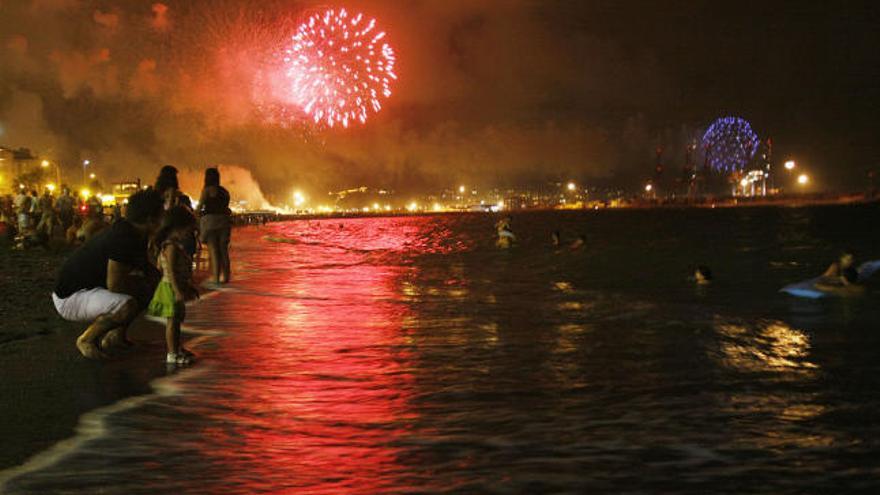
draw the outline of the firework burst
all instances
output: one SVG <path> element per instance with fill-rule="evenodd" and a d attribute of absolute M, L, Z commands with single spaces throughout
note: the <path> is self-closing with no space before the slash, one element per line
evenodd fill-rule
<path fill-rule="evenodd" d="M 759 140 L 748 121 L 737 117 L 724 117 L 716 120 L 703 135 L 702 142 L 705 162 L 714 170 L 726 173 L 743 170 L 753 158 L 758 148 Z"/>
<path fill-rule="evenodd" d="M 378 29 L 375 19 L 367 19 L 361 14 L 350 15 L 345 9 L 330 9 L 312 15 L 298 27 L 283 55 L 282 99 L 285 104 L 293 105 L 306 114 L 317 124 L 346 127 L 355 122 L 365 123 L 369 115 L 380 111 L 384 100 L 391 96 L 393 83 L 398 78 L 394 71 L 395 55 L 392 47 L 385 41 L 386 33 Z"/>

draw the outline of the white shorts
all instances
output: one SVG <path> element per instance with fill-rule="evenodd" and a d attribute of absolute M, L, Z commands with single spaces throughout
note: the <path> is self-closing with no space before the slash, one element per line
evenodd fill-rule
<path fill-rule="evenodd" d="M 59 315 L 66 320 L 77 322 L 93 322 L 100 316 L 113 313 L 134 298 L 129 295 L 112 292 L 103 288 L 81 290 L 63 299 L 59 298 L 56 294 L 52 295 L 55 307 Z"/>

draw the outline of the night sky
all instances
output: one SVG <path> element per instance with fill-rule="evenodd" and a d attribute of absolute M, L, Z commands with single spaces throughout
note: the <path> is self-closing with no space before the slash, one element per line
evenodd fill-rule
<path fill-rule="evenodd" d="M 138 1 L 0 0 L 0 145 L 25 146 L 70 165 L 88 156 L 106 177 L 153 176 L 158 165 L 171 162 L 181 168 L 221 163 L 248 166 L 269 194 L 285 194 L 294 184 L 314 191 L 364 185 L 413 191 L 466 181 L 477 186 L 524 184 L 567 179 L 633 186 L 651 175 L 656 147 L 663 146 L 668 169 L 681 169 L 685 145 L 719 116 L 736 115 L 748 119 L 761 138 L 772 137 L 777 160 L 794 158 L 829 188 L 861 189 L 867 170 L 880 167 L 876 119 L 880 97 L 880 8 L 872 2 L 813 2 L 441 1 L 437 0 L 349 1 L 343 6 L 376 17 L 397 54 L 399 79 L 382 111 L 348 130 L 319 128 L 294 119 L 280 125 L 254 106 L 253 77 L 260 72 L 265 48 L 288 36 L 305 14 L 329 3 L 230 0 L 142 2 Z"/>

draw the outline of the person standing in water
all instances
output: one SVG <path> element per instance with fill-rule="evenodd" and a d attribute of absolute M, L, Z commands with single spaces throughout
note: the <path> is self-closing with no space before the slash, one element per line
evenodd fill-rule
<path fill-rule="evenodd" d="M 506 216 L 495 224 L 497 235 L 496 245 L 501 248 L 510 248 L 516 239 L 516 237 L 510 226 L 511 221 L 511 217 Z"/>
<path fill-rule="evenodd" d="M 205 172 L 204 187 L 198 205 L 200 220 L 201 241 L 209 247 L 211 271 L 214 284 L 224 284 L 230 281 L 230 271 L 229 246 L 231 234 L 231 212 L 229 208 L 230 196 L 228 191 L 220 185 L 220 175 L 217 168 L 208 168 Z"/>

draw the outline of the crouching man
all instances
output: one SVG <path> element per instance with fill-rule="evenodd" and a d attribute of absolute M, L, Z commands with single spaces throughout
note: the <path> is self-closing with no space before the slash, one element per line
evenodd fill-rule
<path fill-rule="evenodd" d="M 149 242 L 160 224 L 163 213 L 163 199 L 155 190 L 144 190 L 129 197 L 125 218 L 118 221 L 74 251 L 61 268 L 53 296 L 55 308 L 61 317 L 69 321 L 90 323 L 75 344 L 83 356 L 93 359 L 107 358 L 105 351 L 111 348 L 131 345 L 126 336 L 127 327 L 145 308 L 159 279 L 158 271 L 149 260 Z"/>

